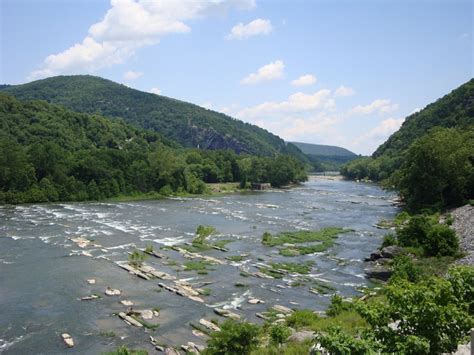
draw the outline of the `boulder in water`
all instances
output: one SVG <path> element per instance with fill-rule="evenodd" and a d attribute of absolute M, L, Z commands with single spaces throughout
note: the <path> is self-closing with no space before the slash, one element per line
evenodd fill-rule
<path fill-rule="evenodd" d="M 65 344 L 70 348 L 74 347 L 74 342 L 72 336 L 67 333 L 63 333 L 61 336 Z"/>

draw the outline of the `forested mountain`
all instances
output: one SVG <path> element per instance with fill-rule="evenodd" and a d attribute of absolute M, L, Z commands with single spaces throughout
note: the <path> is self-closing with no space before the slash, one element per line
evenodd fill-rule
<path fill-rule="evenodd" d="M 407 117 L 400 129 L 375 151 L 372 157 L 363 158 L 350 162 L 341 169 L 341 173 L 349 178 L 358 179 L 368 178 L 377 181 L 383 180 L 384 185 L 397 188 L 408 204 L 409 208 L 415 209 L 430 208 L 440 208 L 460 204 L 474 197 L 474 78 L 422 110 Z"/>
<path fill-rule="evenodd" d="M 303 161 L 307 159 L 301 151 L 292 144 L 288 144 L 280 138 L 261 128 L 232 118 L 221 113 L 206 109 L 196 105 L 154 94 L 139 91 L 117 83 L 98 77 L 85 75 L 75 76 L 57 76 L 20 85 L 7 86 L 0 89 L 22 100 L 45 100 L 51 103 L 60 104 L 76 112 L 91 113 L 97 113 L 109 117 L 118 117 L 136 126 L 157 131 L 165 137 L 174 140 L 184 146 L 205 149 L 230 149 L 237 153 L 245 153 L 263 156 L 270 156 L 278 153 L 289 154 L 297 157 Z"/>
<path fill-rule="evenodd" d="M 357 157 L 357 155 L 345 148 L 336 146 L 316 144 L 309 143 L 295 142 L 290 142 L 298 147 L 303 153 L 318 156 L 327 156 L 332 157 L 336 156 L 341 157 Z"/>
<path fill-rule="evenodd" d="M 303 153 L 307 155 L 312 164 L 315 171 L 338 171 L 342 165 L 359 157 L 354 153 L 344 148 L 336 146 L 325 145 L 295 142 L 290 142 L 299 148 Z"/>
<path fill-rule="evenodd" d="M 74 112 L 60 106 L 41 101 L 22 102 L 4 93 L 0 93 L 0 203 L 12 203 L 75 200 L 96 200 L 114 196 L 158 192 L 163 195 L 174 193 L 203 193 L 206 188 L 204 182 L 240 182 L 244 185 L 248 182 L 270 182 L 274 187 L 305 180 L 306 176 L 303 164 L 292 156 L 260 157 L 237 154 L 230 150 L 204 150 L 180 148 L 175 142 L 161 136 L 157 132 L 136 127 L 117 119 L 112 120 L 101 116 Z"/>
<path fill-rule="evenodd" d="M 439 99 L 435 102 L 428 105 L 422 110 L 407 117 L 399 130 L 390 136 L 388 140 L 384 143 L 373 153 L 373 157 L 376 158 L 383 155 L 394 156 L 407 149 L 414 140 L 421 137 L 434 127 L 443 127 L 448 128 L 455 127 L 462 128 L 474 124 L 474 79 L 471 80 Z"/>

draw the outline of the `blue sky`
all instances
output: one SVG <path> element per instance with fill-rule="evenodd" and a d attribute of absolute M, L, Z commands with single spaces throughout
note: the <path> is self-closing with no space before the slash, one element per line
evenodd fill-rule
<path fill-rule="evenodd" d="M 421 108 L 473 77 L 473 11 L 471 1 L 450 0 L 440 1 L 383 0 L 359 1 L 291 1 L 215 0 L 211 1 L 71 0 L 65 1 L 1 0 L 1 42 L 0 83 L 16 84 L 60 74 L 93 74 L 126 84 L 131 87 L 195 103 L 263 127 L 285 139 L 315 143 L 340 145 L 362 154 L 369 154 L 401 125 L 407 115 Z"/>

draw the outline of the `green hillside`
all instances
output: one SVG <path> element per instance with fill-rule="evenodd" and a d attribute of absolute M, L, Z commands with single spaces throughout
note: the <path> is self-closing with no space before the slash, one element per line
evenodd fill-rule
<path fill-rule="evenodd" d="M 268 182 L 277 187 L 286 184 L 305 180 L 306 176 L 303 164 L 295 158 L 287 155 L 279 155 L 275 157 L 262 157 L 239 155 L 229 150 L 203 150 L 181 148 L 174 142 L 164 138 L 155 131 L 141 129 L 117 119 L 112 120 L 102 116 L 74 112 L 59 105 L 50 104 L 44 101 L 34 101 L 22 102 L 7 94 L 0 92 L 0 203 L 11 203 L 79 200 L 96 200 L 121 195 L 133 195 L 147 193 L 158 193 L 165 195 L 176 193 L 203 193 L 206 188 L 205 182 L 241 182 L 242 186 L 249 182 Z"/>
<path fill-rule="evenodd" d="M 186 147 L 191 147 L 205 149 L 230 149 L 237 153 L 245 153 L 263 156 L 270 156 L 278 153 L 291 154 L 304 161 L 306 157 L 294 145 L 285 143 L 282 139 L 259 127 L 232 118 L 223 114 L 203 108 L 199 106 L 170 98 L 136 90 L 120 84 L 98 77 L 85 75 L 59 76 L 36 81 L 21 85 L 8 86 L 0 89 L 22 100 L 45 100 L 49 102 L 62 105 L 76 112 L 91 113 L 96 113 L 109 117 L 119 117 L 130 123 L 143 128 L 154 130 Z"/>
<path fill-rule="evenodd" d="M 471 80 L 439 99 L 435 102 L 430 104 L 420 111 L 407 117 L 398 131 L 391 135 L 387 141 L 380 146 L 373 154 L 374 159 L 383 155 L 394 156 L 400 154 L 403 150 L 407 149 L 414 140 L 421 137 L 434 127 L 443 127 L 448 128 L 455 127 L 462 128 L 474 124 L 474 79 Z"/>
<path fill-rule="evenodd" d="M 474 79 L 472 79 L 435 102 L 427 106 L 419 112 L 407 117 L 401 128 L 376 150 L 372 156 L 355 160 L 347 164 L 341 169 L 341 173 L 350 179 L 370 179 L 376 181 L 382 181 L 385 186 L 398 189 L 410 208 L 414 209 L 431 208 L 437 209 L 460 204 L 474 197 Z"/>

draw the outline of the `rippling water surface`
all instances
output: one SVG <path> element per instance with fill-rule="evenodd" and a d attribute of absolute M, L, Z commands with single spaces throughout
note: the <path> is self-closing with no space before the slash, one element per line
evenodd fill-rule
<path fill-rule="evenodd" d="M 329 302 L 329 296 L 310 293 L 308 286 L 288 287 L 294 275 L 272 280 L 240 276 L 240 269 L 256 271 L 259 263 L 284 261 L 299 262 L 310 260 L 315 262 L 309 277 L 329 282 L 340 294 L 350 296 L 369 283 L 364 277 L 364 258 L 379 245 L 384 232 L 373 227 L 380 219 L 393 217 L 397 211 L 390 203 L 392 196 L 373 185 L 338 180 L 312 179 L 302 186 L 294 189 L 205 198 L 179 198 L 156 201 L 113 203 L 72 203 L 13 206 L 0 206 L 0 352 L 12 354 L 63 353 L 66 349 L 59 336 L 65 331 L 72 335 L 77 345 L 67 353 L 86 353 L 95 354 L 114 349 L 121 343 L 152 350 L 147 338 L 151 333 L 163 343 L 178 346 L 188 341 L 205 342 L 192 334 L 189 322 L 197 323 L 200 318 L 212 319 L 217 317 L 211 308 L 218 306 L 231 309 L 252 321 L 259 321 L 255 314 L 274 304 L 323 310 Z M 249 254 L 242 262 L 216 266 L 206 276 L 189 271 L 177 271 L 185 260 L 175 251 L 159 251 L 176 261 L 176 265 L 165 265 L 161 259 L 149 258 L 146 262 L 156 268 L 196 284 L 211 282 L 207 287 L 212 291 L 203 304 L 164 291 L 158 292 L 157 280 L 144 281 L 123 271 L 113 262 L 127 260 L 129 252 L 153 244 L 155 249 L 190 242 L 198 224 L 213 225 L 220 234 L 212 239 L 232 239 L 227 253 L 214 250 L 203 253 L 222 259 L 231 255 Z M 279 256 L 276 249 L 261 246 L 261 235 L 266 231 L 274 233 L 291 230 L 311 230 L 329 226 L 352 228 L 354 232 L 342 234 L 334 247 L 323 253 L 291 258 Z M 114 314 L 127 308 L 119 303 L 120 299 L 133 300 L 136 309 L 160 307 L 158 330 L 148 331 L 128 326 Z M 123 296 L 84 302 L 78 299 L 92 293 L 103 294 L 107 286 L 120 289 Z M 98 247 L 81 248 L 70 239 L 81 236 L 93 240 Z M 251 305 L 246 302 L 250 296 L 265 299 L 266 305 Z M 101 332 L 115 332 L 115 337 L 104 337 Z M 85 279 L 97 279 L 96 285 L 89 285 Z M 246 288 L 235 287 L 236 282 L 247 284 Z"/>

